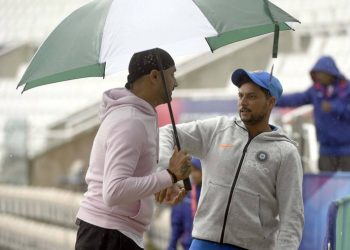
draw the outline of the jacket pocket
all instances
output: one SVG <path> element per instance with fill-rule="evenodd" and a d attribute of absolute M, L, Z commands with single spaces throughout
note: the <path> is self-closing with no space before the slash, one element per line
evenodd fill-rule
<path fill-rule="evenodd" d="M 205 193 L 201 193 L 201 197 L 203 194 L 202 200 L 199 204 L 195 217 L 194 230 L 195 236 L 213 241 L 219 241 L 224 221 L 224 216 L 228 198 L 229 197 L 230 187 L 229 185 L 222 185 L 214 183 L 210 181 L 207 189 Z"/>
<path fill-rule="evenodd" d="M 231 234 L 238 236 L 240 238 L 245 238 L 249 239 L 254 238 L 264 238 L 262 226 L 259 214 L 260 208 L 260 198 L 258 194 L 251 193 L 242 189 L 236 188 L 230 206 L 229 214 L 228 214 L 226 230 L 227 234 L 226 237 L 230 237 Z M 233 225 L 232 227 L 229 225 Z"/>
<path fill-rule="evenodd" d="M 134 216 L 130 216 L 131 219 L 136 221 L 144 225 L 144 226 L 148 226 L 150 223 L 152 218 L 153 212 L 153 202 L 152 197 L 147 197 L 147 198 L 139 200 L 140 204 L 138 212 Z"/>

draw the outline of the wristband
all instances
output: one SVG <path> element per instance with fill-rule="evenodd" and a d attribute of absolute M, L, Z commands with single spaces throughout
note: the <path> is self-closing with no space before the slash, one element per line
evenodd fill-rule
<path fill-rule="evenodd" d="M 178 182 L 178 180 L 176 176 L 171 170 L 167 169 L 166 168 L 167 171 L 170 175 L 172 179 L 172 181 L 174 184 Z"/>

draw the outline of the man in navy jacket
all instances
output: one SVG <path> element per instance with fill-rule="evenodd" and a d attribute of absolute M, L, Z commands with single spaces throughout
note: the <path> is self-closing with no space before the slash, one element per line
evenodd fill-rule
<path fill-rule="evenodd" d="M 202 176 L 201 163 L 199 159 L 193 157 L 191 161 L 191 167 L 192 171 L 191 174 L 192 190 L 187 195 L 181 203 L 172 207 L 171 216 L 171 235 L 168 250 L 177 250 L 177 244 L 180 242 L 184 250 L 188 250 L 191 244 L 192 240 L 192 236 L 191 236 L 193 225 L 193 221 L 194 215 L 196 211 L 201 189 L 202 180 Z"/>
<path fill-rule="evenodd" d="M 350 131 L 350 103 L 350 86 L 349 82 L 340 72 L 336 65 L 335 61 L 330 56 L 321 56 L 310 72 L 313 83 L 311 87 L 304 92 L 287 95 L 282 95 L 277 104 L 280 107 L 296 107 L 307 104 L 313 104 L 314 108 L 314 114 L 317 136 L 320 146 L 319 170 L 324 171 L 350 171 Z"/>

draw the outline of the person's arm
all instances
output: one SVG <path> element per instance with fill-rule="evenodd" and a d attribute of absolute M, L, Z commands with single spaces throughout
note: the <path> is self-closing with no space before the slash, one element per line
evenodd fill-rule
<path fill-rule="evenodd" d="M 178 135 L 180 143 L 181 148 L 187 152 L 191 155 L 200 158 L 204 158 L 210 147 L 210 143 L 212 139 L 213 133 L 215 130 L 217 125 L 217 121 L 216 117 L 211 119 L 201 120 L 176 125 Z M 160 128 L 160 158 L 159 169 L 165 168 L 170 155 L 175 145 L 172 126 L 171 125 L 167 125 Z"/>
<path fill-rule="evenodd" d="M 280 225 L 276 250 L 297 250 L 301 241 L 302 234 L 304 223 L 304 211 L 302 193 L 302 187 L 303 171 L 301 163 L 301 160 L 296 148 L 293 147 L 283 158 L 277 176 L 276 192 L 279 209 Z"/>
<path fill-rule="evenodd" d="M 311 94 L 312 88 L 310 88 L 304 92 L 297 93 L 291 94 L 283 94 L 280 98 L 276 105 L 276 107 L 298 107 L 304 105 L 313 103 L 312 102 L 312 98 Z"/>
<path fill-rule="evenodd" d="M 111 206 L 118 204 L 129 203 L 144 198 L 172 185 L 172 178 L 166 170 L 156 172 L 146 176 L 137 177 L 133 176 L 137 166 L 141 164 L 140 157 L 147 146 L 147 134 L 143 123 L 137 120 L 129 121 L 125 120 L 120 122 L 114 128 L 110 129 L 106 144 L 106 152 L 104 165 L 103 188 L 103 198 L 106 205 Z M 174 160 L 169 163 L 175 165 L 173 169 L 180 169 L 188 160 L 185 154 L 181 152 L 177 152 Z"/>
<path fill-rule="evenodd" d="M 200 158 L 204 158 L 211 144 L 212 136 L 217 126 L 217 119 L 215 118 L 204 120 L 191 122 L 177 125 L 177 132 L 179 137 L 180 145 L 183 149 L 191 155 Z M 160 129 L 160 160 L 158 166 L 158 171 L 160 171 L 166 167 L 167 161 L 175 145 L 173 133 L 173 129 L 171 125 L 167 125 Z M 184 189 L 180 193 L 178 188 L 170 187 L 155 194 L 155 200 L 160 203 L 164 203 L 172 205 L 177 203 L 183 199 L 185 195 Z"/>

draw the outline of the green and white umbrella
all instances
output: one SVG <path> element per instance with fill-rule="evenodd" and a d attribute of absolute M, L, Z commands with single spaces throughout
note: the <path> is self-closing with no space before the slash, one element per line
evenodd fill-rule
<path fill-rule="evenodd" d="M 278 36 L 279 30 L 287 30 L 291 29 L 287 22 L 297 22 L 299 21 L 267 0 L 95 0 L 78 9 L 61 22 L 43 43 L 34 56 L 18 85 L 25 85 L 23 91 L 45 84 L 87 77 L 102 77 L 113 74 L 126 69 L 132 54 L 138 51 L 158 47 L 166 50 L 174 57 L 189 54 L 211 51 L 234 42 L 272 32 L 275 32 L 275 53 L 277 52 Z"/>
<path fill-rule="evenodd" d="M 25 85 L 23 91 L 46 84 L 86 77 L 102 77 L 116 73 L 127 68 L 130 59 L 133 53 L 147 49 L 158 47 L 166 50 L 174 57 L 199 52 L 212 51 L 223 46 L 234 42 L 272 32 L 275 32 L 274 43 L 274 57 L 276 57 L 279 31 L 291 29 L 286 22 L 299 22 L 297 20 L 267 0 L 95 0 L 78 9 L 61 22 L 43 43 L 34 56 L 18 85 Z M 170 102 L 168 97 L 168 106 L 172 122 L 176 144 L 180 148 Z M 186 190 L 192 189 L 188 178 L 184 182 Z M 165 82 L 163 77 L 164 88 L 167 95 Z"/>

